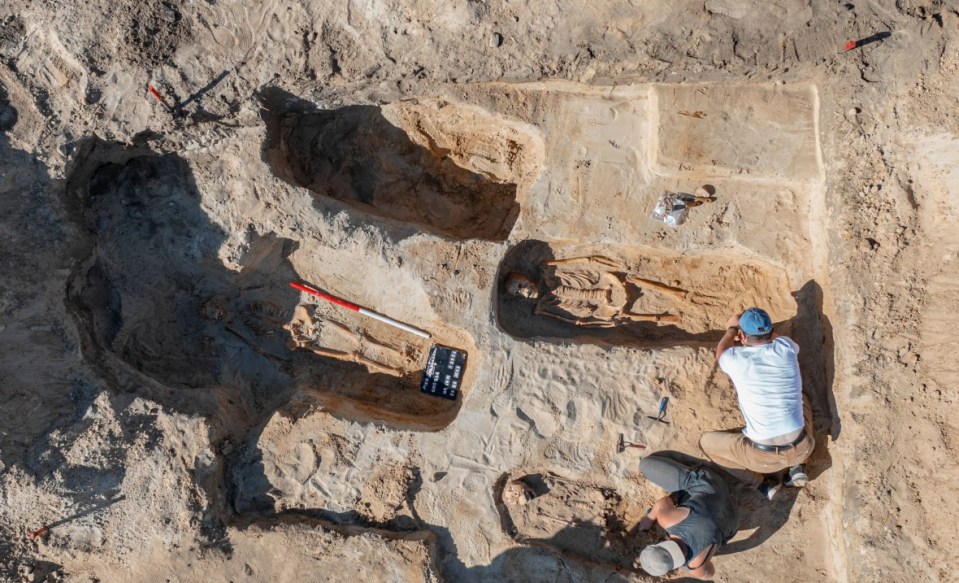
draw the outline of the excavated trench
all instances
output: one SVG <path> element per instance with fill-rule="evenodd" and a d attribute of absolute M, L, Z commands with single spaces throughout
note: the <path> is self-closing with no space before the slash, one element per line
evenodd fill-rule
<path fill-rule="evenodd" d="M 787 321 L 796 315 L 796 301 L 791 297 L 788 279 L 783 271 L 768 265 L 718 253 L 676 254 L 657 249 L 608 245 L 575 245 L 529 240 L 510 247 L 500 265 L 495 303 L 496 319 L 502 330 L 518 339 L 548 338 L 653 348 L 716 341 L 723 333 L 729 313 L 755 305 L 764 306 L 777 322 Z"/>
<path fill-rule="evenodd" d="M 217 255 L 228 235 L 205 211 L 188 162 L 177 156 L 95 140 L 84 145 L 68 181 L 68 193 L 77 218 L 88 234 L 89 255 L 73 276 L 68 298 L 88 356 L 119 388 L 151 387 L 176 391 L 213 390 L 221 407 L 239 402 L 254 424 L 287 401 L 297 389 L 343 419 L 379 423 L 392 428 L 430 431 L 442 428 L 456 417 L 462 398 L 454 402 L 421 394 L 417 383 L 426 358 L 398 374 L 385 374 L 358 363 L 325 357 L 293 346 L 289 325 L 302 299 L 287 283 L 300 277 L 289 259 L 300 243 L 269 233 L 248 232 L 239 272 L 224 267 Z"/>
<path fill-rule="evenodd" d="M 205 213 L 188 162 L 176 156 L 95 141 L 86 147 L 67 184 L 90 240 L 89 258 L 73 277 L 69 297 L 88 355 L 115 379 L 136 377 L 177 390 L 220 389 L 243 400 L 260 421 L 300 389 L 332 414 L 351 421 L 373 421 L 395 429 L 438 430 L 455 420 L 463 397 L 453 403 L 419 394 L 415 369 L 399 374 L 380 372 L 363 362 L 320 356 L 316 350 L 344 329 L 368 348 L 392 339 L 376 326 L 346 318 L 325 306 L 308 306 L 285 283 L 301 276 L 291 257 L 299 243 L 270 233 L 251 233 L 239 272 L 226 269 L 216 257 L 228 234 Z M 453 239 L 507 240 L 518 215 L 522 192 L 538 172 L 536 139 L 520 146 L 513 127 L 507 140 L 483 142 L 487 156 L 466 155 L 457 131 L 427 126 L 432 113 L 441 112 L 453 126 L 466 120 L 479 128 L 485 118 L 440 104 L 380 108 L 359 106 L 324 111 L 274 92 L 265 97 L 268 138 L 263 155 L 277 177 L 317 193 L 316 207 L 323 212 L 345 204 L 353 217 L 367 215 L 413 230 L 423 230 Z M 777 322 L 818 319 L 818 289 L 813 281 L 794 295 L 783 270 L 727 252 L 677 254 L 652 247 L 541 242 L 530 240 L 511 246 L 500 263 L 493 302 L 497 326 L 513 337 L 657 348 L 715 341 L 730 312 L 752 305 L 766 306 Z M 634 509 L 609 489 L 532 471 L 505 475 L 493 492 L 505 532 L 517 541 L 587 563 L 593 558 L 613 569 L 627 568 L 640 540 L 623 525 L 635 523 Z M 273 509 L 269 479 L 260 480 L 263 462 L 254 455 L 235 467 L 253 488 L 241 493 L 251 509 Z M 803 370 L 821 368 L 823 340 L 810 332 Z M 292 326 L 303 309 L 326 330 L 297 336 Z M 536 297 L 513 293 L 508 280 L 513 273 L 524 277 Z M 411 361 L 421 360 L 427 346 L 408 344 L 397 350 Z M 523 160 L 519 172 L 503 161 Z M 670 316 L 659 322 L 634 316 Z M 816 391 L 825 390 L 821 378 L 811 384 Z M 247 435 L 252 445 L 260 438 L 253 431 Z M 500 149 L 515 156 L 496 157 Z"/>
<path fill-rule="evenodd" d="M 642 510 L 654 500 L 650 493 L 641 500 L 626 500 L 611 488 L 583 481 L 570 480 L 549 472 L 513 472 L 502 475 L 493 488 L 503 530 L 517 542 L 547 549 L 574 560 L 608 567 L 612 570 L 631 569 L 633 561 L 645 545 L 655 542 L 653 533 L 636 531 L 626 525 L 635 525 Z"/>
<path fill-rule="evenodd" d="M 527 178 L 539 150 L 535 138 L 502 122 L 444 104 L 423 106 L 403 103 L 385 108 L 358 105 L 326 110 L 276 89 L 263 94 L 264 118 L 268 132 L 263 156 L 275 174 L 288 183 L 307 188 L 319 196 L 318 207 L 326 209 L 332 200 L 352 208 L 352 212 L 454 239 L 506 240 L 520 212 L 518 183 Z"/>
<path fill-rule="evenodd" d="M 222 454 L 210 467 L 197 470 L 196 483 L 206 491 L 208 503 L 199 531 L 208 543 L 230 553 L 229 528 L 285 522 L 323 527 L 348 537 L 372 533 L 390 540 L 416 540 L 425 544 L 429 570 L 436 570 L 435 542 L 429 531 L 404 529 L 400 532 L 316 521 L 308 515 L 281 515 L 256 502 L 270 499 L 271 485 L 258 478 L 263 463 L 246 464 L 256 455 L 263 426 L 273 414 L 296 416 L 319 407 L 344 420 L 376 423 L 392 430 L 439 431 L 455 419 L 463 398 L 451 401 L 421 394 L 417 385 L 424 361 L 400 375 L 377 372 L 362 364 L 323 357 L 295 345 L 291 324 L 305 308 L 316 318 L 326 314 L 304 301 L 287 283 L 300 277 L 290 258 L 299 243 L 273 234 L 248 233 L 249 247 L 239 260 L 239 272 L 224 267 L 217 254 L 229 234 L 207 214 L 188 162 L 179 156 L 100 140 L 83 143 L 67 180 L 67 204 L 86 241 L 67 288 L 67 305 L 77 325 L 84 356 L 116 390 L 137 392 L 190 415 L 212 415 L 211 438 Z M 365 337 L 384 334 L 374 327 L 337 316 Z M 252 502 L 241 507 L 233 502 L 241 486 Z M 407 347 L 405 353 L 418 358 L 427 347 Z"/>
<path fill-rule="evenodd" d="M 663 492 L 653 485 L 626 498 L 610 486 L 588 480 L 569 479 L 549 471 L 522 470 L 518 469 L 500 476 L 492 489 L 503 532 L 520 544 L 541 548 L 578 563 L 599 566 L 610 571 L 628 572 L 642 580 L 653 580 L 633 566 L 643 547 L 663 541 L 662 529 L 639 530 L 639 522 L 645 512 Z M 722 470 L 708 465 L 727 482 L 738 513 L 740 532 L 721 553 L 737 552 L 756 546 L 773 534 L 789 517 L 791 509 L 796 500 L 795 492 L 784 494 L 779 506 L 771 511 L 767 500 L 757 493 L 753 487 L 738 480 Z M 666 452 L 667 457 L 696 468 L 703 464 L 702 460 L 677 452 Z"/>

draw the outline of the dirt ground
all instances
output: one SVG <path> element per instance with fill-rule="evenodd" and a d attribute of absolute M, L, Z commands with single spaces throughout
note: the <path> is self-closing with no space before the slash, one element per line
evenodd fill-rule
<path fill-rule="evenodd" d="M 959 456 L 959 335 L 959 129 L 959 6 L 941 0 L 497 2 L 168 0 L 67 2 L 8 0 L 0 4 L 0 552 L 0 581 L 647 581 L 631 564 L 647 539 L 634 526 L 659 491 L 637 471 L 640 457 L 661 449 L 696 458 L 702 432 L 742 424 L 732 388 L 712 353 L 729 314 L 759 303 L 799 345 L 804 387 L 813 408 L 817 445 L 808 465 L 813 482 L 769 501 L 737 485 L 742 530 L 716 557 L 717 581 L 956 581 Z M 422 394 L 418 387 L 433 343 L 467 352 L 465 375 L 455 401 Z M 431 332 L 428 341 L 292 289 L 299 280 Z M 697 195 L 710 197 L 675 228 L 650 218 L 661 194 Z M 664 395 L 671 400 L 666 424 L 650 419 Z M 648 446 L 617 453 L 619 436 Z M 536 293 L 513 294 L 515 281 Z"/>

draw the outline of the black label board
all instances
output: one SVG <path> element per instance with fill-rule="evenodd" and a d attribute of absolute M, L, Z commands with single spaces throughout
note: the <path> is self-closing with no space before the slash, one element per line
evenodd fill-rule
<path fill-rule="evenodd" d="M 452 400 L 456 399 L 465 370 L 466 358 L 466 352 L 454 349 L 435 345 L 430 348 L 429 355 L 421 383 L 421 392 L 431 395 Z"/>

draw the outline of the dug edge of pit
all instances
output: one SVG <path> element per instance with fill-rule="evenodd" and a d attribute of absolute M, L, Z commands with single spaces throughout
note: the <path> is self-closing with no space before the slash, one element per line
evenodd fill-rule
<path fill-rule="evenodd" d="M 777 323 L 794 319 L 797 309 L 786 272 L 771 265 L 735 256 L 729 252 L 675 253 L 649 248 L 612 245 L 573 244 L 526 240 L 509 248 L 499 266 L 493 304 L 498 327 L 512 337 L 525 340 L 544 339 L 655 348 L 716 342 L 722 336 L 729 315 L 753 306 L 762 306 Z M 537 297 L 524 297 L 510 291 L 516 281 L 525 282 Z M 632 315 L 662 317 L 658 322 L 635 319 Z M 602 315 L 595 307 L 605 305 Z"/>
<path fill-rule="evenodd" d="M 346 363 L 291 349 L 285 327 L 302 298 L 287 284 L 300 276 L 289 258 L 301 244 L 272 233 L 251 233 L 238 272 L 224 267 L 217 255 L 228 234 L 209 217 L 188 161 L 175 154 L 159 153 L 144 145 L 136 146 L 90 138 L 80 145 L 66 183 L 67 206 L 79 230 L 87 235 L 68 283 L 66 303 L 77 327 L 83 354 L 115 390 L 138 392 L 187 413 L 230 417 L 230 421 L 250 428 L 286 402 L 312 372 L 322 373 L 305 387 L 319 405 L 348 420 L 380 423 L 389 428 L 432 431 L 446 427 L 457 415 L 464 395 L 453 401 L 422 395 L 410 379 L 373 373 L 362 365 Z M 455 333 L 441 338 L 462 345 Z M 468 365 L 464 386 L 473 378 Z"/>
<path fill-rule="evenodd" d="M 317 517 L 306 512 L 289 511 L 265 516 L 254 514 L 237 518 L 228 532 L 232 546 L 230 561 L 227 565 L 226 574 L 230 574 L 231 566 L 239 578 L 270 573 L 265 580 L 270 580 L 283 573 L 302 575 L 304 568 L 321 572 L 343 567 L 339 561 L 352 559 L 357 552 L 364 557 L 363 565 L 358 568 L 360 574 L 392 580 L 435 582 L 441 579 L 440 563 L 436 535 L 429 531 L 420 529 L 401 531 L 381 528 L 340 524 Z M 180 565 L 177 572 L 201 571 L 203 558 L 194 557 L 185 565 Z M 294 557 L 261 552 L 265 542 L 267 547 L 297 550 Z M 196 568 L 193 563 L 199 563 L 201 568 Z"/>
<path fill-rule="evenodd" d="M 639 530 L 640 519 L 659 497 L 669 493 L 641 477 L 641 489 L 627 496 L 603 481 L 603 477 L 571 479 L 540 467 L 516 468 L 499 476 L 493 487 L 493 495 L 504 533 L 520 544 L 544 549 L 580 564 L 596 566 L 609 571 L 630 574 L 631 580 L 661 580 L 649 576 L 633 565 L 644 547 L 663 541 L 666 533 L 657 527 L 646 531 Z M 684 464 L 693 469 L 707 468 L 727 483 L 738 518 L 738 530 L 717 554 L 724 555 L 741 552 L 758 546 L 782 528 L 788 520 L 797 496 L 796 492 L 783 493 L 777 506 L 770 508 L 769 501 L 752 486 L 738 480 L 711 462 L 676 451 L 664 450 L 656 453 Z"/>
<path fill-rule="evenodd" d="M 267 134 L 262 157 L 278 178 L 318 194 L 317 209 L 337 211 L 345 204 L 352 213 L 375 217 L 405 234 L 425 231 L 451 239 L 507 240 L 519 215 L 522 202 L 541 169 L 545 150 L 539 130 L 530 125 L 493 116 L 478 107 L 435 99 L 409 100 L 380 106 L 354 105 L 327 110 L 275 88 L 268 88 L 260 94 Z"/>
<path fill-rule="evenodd" d="M 367 338 L 374 335 L 377 339 L 392 338 L 409 359 L 409 365 L 398 373 L 383 372 L 359 362 L 345 362 L 311 355 L 308 349 L 297 349 L 293 355 L 295 385 L 302 392 L 310 396 L 312 402 L 337 417 L 351 421 L 381 424 L 394 429 L 421 431 L 436 431 L 445 428 L 455 420 L 475 378 L 480 361 L 480 354 L 468 334 L 441 326 L 429 326 L 433 336 L 428 340 L 398 331 L 385 324 L 341 309 L 336 317 Z M 466 365 L 456 399 L 452 400 L 423 393 L 419 388 L 432 345 L 454 348 L 466 352 Z M 337 309 L 318 304 L 317 310 L 328 313 Z"/>
<path fill-rule="evenodd" d="M 614 571 L 633 570 L 633 562 L 643 547 L 655 541 L 653 532 L 639 532 L 636 527 L 643 512 L 655 499 L 652 489 L 639 498 L 627 499 L 612 488 L 586 480 L 568 479 L 549 471 L 518 470 L 502 474 L 494 485 L 494 498 L 504 532 L 519 543 L 543 548 L 581 563 L 594 565 Z"/>

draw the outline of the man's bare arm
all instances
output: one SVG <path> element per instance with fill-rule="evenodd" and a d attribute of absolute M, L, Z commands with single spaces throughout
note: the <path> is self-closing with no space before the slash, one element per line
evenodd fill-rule
<path fill-rule="evenodd" d="M 727 322 L 727 329 L 725 334 L 717 346 L 715 355 L 718 363 L 718 361 L 723 352 L 732 347 L 736 344 L 737 337 L 739 330 L 739 315 L 732 315 Z"/>
<path fill-rule="evenodd" d="M 657 500 L 645 516 L 640 520 L 639 529 L 646 530 L 652 527 L 652 525 L 657 523 L 663 528 L 669 528 L 685 519 L 689 513 L 689 509 L 685 507 L 677 507 L 672 497 L 667 495 Z"/>
<path fill-rule="evenodd" d="M 725 334 L 717 346 L 715 355 L 717 360 L 718 361 L 723 352 L 734 346 L 736 342 L 738 332 L 738 328 L 728 328 Z"/>

